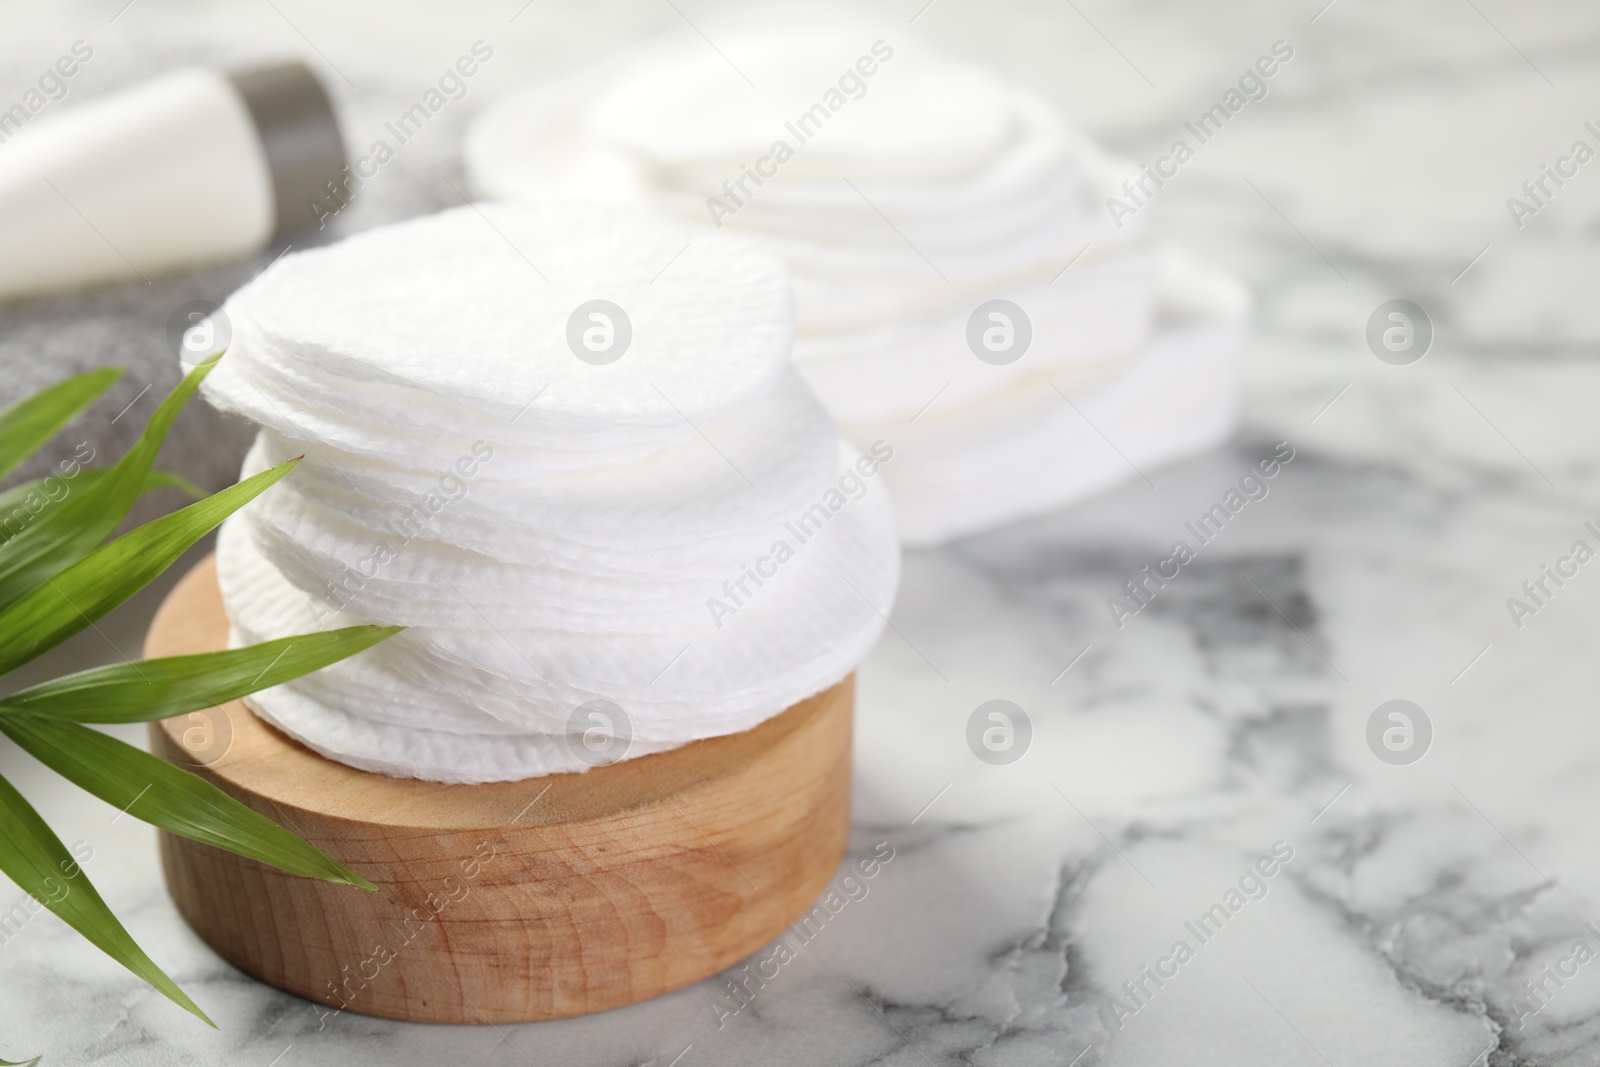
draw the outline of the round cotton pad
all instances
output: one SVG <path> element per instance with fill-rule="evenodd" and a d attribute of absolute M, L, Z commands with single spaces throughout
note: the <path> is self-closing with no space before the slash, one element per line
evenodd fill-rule
<path fill-rule="evenodd" d="M 600 699 L 622 717 L 628 758 L 751 727 L 846 676 L 878 636 L 898 582 L 896 535 L 878 469 L 893 453 L 888 446 L 865 455 L 841 446 L 834 423 L 787 361 L 793 319 L 783 265 L 748 243 L 645 214 L 595 207 L 482 205 L 419 219 L 280 260 L 228 302 L 235 344 L 203 386 L 213 403 L 263 424 L 245 475 L 300 456 L 298 470 L 227 523 L 219 542 L 219 576 L 237 644 L 360 622 L 402 623 L 409 629 L 362 655 L 248 698 L 256 712 L 319 752 L 361 768 L 444 781 L 483 782 L 588 768 L 582 708 Z M 626 338 L 615 358 L 595 359 L 582 331 Z"/>
<path fill-rule="evenodd" d="M 467 175 L 480 194 L 508 199 L 547 196 L 651 206 L 711 233 L 746 235 L 783 259 L 792 276 L 796 322 L 793 363 L 852 442 L 863 448 L 882 438 L 899 445 L 900 459 L 887 475 L 905 543 L 936 543 L 1069 502 L 1130 475 L 1127 455 L 1150 465 L 1210 446 L 1235 424 L 1241 317 L 1172 320 L 1160 300 L 1160 251 L 1144 234 L 1151 200 L 1174 175 L 1118 161 L 1065 123 L 1059 109 L 1033 90 L 937 50 L 905 25 L 825 4 L 797 12 L 733 14 L 633 46 L 607 62 L 516 91 L 491 105 L 473 122 L 464 147 Z M 1024 339 L 1006 358 L 990 358 L 984 329 L 1004 303 L 1006 336 Z"/>
<path fill-rule="evenodd" d="M 722 56 L 698 39 L 681 38 L 643 59 L 593 107 L 588 124 L 594 137 L 664 169 L 736 168 L 769 151 L 777 139 L 808 148 L 792 164 L 797 173 L 834 173 L 847 168 L 860 175 L 925 179 L 966 172 L 993 155 L 1011 134 L 1005 83 L 981 67 L 931 57 L 865 34 L 855 38 L 835 27 L 784 27 L 755 30 L 729 39 Z M 894 76 L 878 79 L 865 72 L 891 64 Z M 741 81 L 741 70 L 752 71 L 753 85 Z"/>
<path fill-rule="evenodd" d="M 236 338 L 290 370 L 318 370 L 340 382 L 399 384 L 437 399 L 508 417 L 523 412 L 530 425 L 578 422 L 681 426 L 684 419 L 714 417 L 770 387 L 786 365 L 792 334 L 787 277 L 780 261 L 749 244 L 695 232 L 679 224 L 613 210 L 565 205 L 508 209 L 470 206 L 358 235 L 334 247 L 310 251 L 278 263 L 227 303 Z M 622 308 L 632 327 L 625 358 L 599 366 L 574 357 L 567 329 L 575 309 L 599 298 Z M 248 359 L 220 367 L 213 390 L 220 391 Z"/>
<path fill-rule="evenodd" d="M 851 13 L 832 12 L 769 24 L 719 26 L 720 56 L 695 34 L 674 34 L 637 47 L 616 62 L 514 93 L 485 111 L 468 134 L 465 152 L 470 180 L 487 195 L 515 198 L 538 194 L 651 205 L 712 232 L 746 234 L 783 258 L 793 276 L 796 306 L 795 363 L 814 386 L 842 374 L 855 380 L 844 390 L 821 389 L 828 408 L 840 420 L 887 419 L 916 411 L 946 381 L 959 399 L 964 378 L 991 394 L 1009 384 L 966 356 L 965 321 L 980 304 L 1028 290 L 1026 311 L 1038 321 L 1035 364 L 1091 360 L 1105 369 L 1125 364 L 1152 334 L 1156 284 L 1139 216 L 1112 220 L 1105 204 L 1135 172 L 1065 126 L 1055 106 L 988 70 L 945 56 L 912 35 Z M 1102 302 L 1107 274 L 1115 276 L 1116 298 Z M 947 354 L 975 365 L 950 374 Z M 861 353 L 862 366 L 845 366 L 845 353 Z"/>

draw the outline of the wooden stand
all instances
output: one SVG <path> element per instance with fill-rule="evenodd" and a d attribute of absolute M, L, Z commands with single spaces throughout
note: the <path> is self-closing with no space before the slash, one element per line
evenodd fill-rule
<path fill-rule="evenodd" d="M 160 853 L 170 893 L 189 924 L 226 960 L 275 986 L 342 1010 L 416 1021 L 501 1023 L 571 1016 L 626 1005 L 676 989 L 725 969 L 771 941 L 819 895 L 841 859 L 848 833 L 854 676 L 750 731 L 591 770 L 517 782 L 461 786 L 387 777 L 329 761 L 271 728 L 238 703 L 151 725 L 152 748 L 169 761 L 190 767 L 251 807 L 290 828 L 380 886 L 378 894 L 296 876 L 163 832 Z M 228 629 L 210 558 L 184 578 L 158 611 L 145 646 L 150 657 L 223 649 Z"/>

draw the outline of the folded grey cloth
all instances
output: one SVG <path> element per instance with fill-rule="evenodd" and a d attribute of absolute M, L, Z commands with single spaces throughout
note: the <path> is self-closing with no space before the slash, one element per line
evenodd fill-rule
<path fill-rule="evenodd" d="M 86 444 L 93 450 L 92 466 L 113 464 L 138 438 L 151 413 L 180 378 L 181 366 L 167 342 L 167 319 L 181 305 L 198 298 L 220 303 L 230 292 L 262 267 L 268 256 L 261 263 L 243 262 L 191 273 L 0 305 L 0 408 L 7 407 L 62 379 L 100 367 L 121 366 L 125 374 L 109 391 L 6 480 L 10 483 L 38 477 Z M 255 433 L 247 420 L 221 414 L 196 397 L 173 426 L 157 464 L 210 492 L 236 481 L 241 460 Z M 142 522 L 181 503 L 181 497 L 171 490 L 143 498 L 132 517 Z"/>

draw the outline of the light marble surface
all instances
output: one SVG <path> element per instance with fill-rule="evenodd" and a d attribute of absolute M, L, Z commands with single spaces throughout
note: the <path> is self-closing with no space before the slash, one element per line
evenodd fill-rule
<path fill-rule="evenodd" d="M 1504 201 L 1600 117 L 1600 11 L 1576 2 L 1521 6 L 1503 0 L 1301 3 L 932 3 L 916 28 L 1049 91 L 1081 125 L 1127 155 L 1149 160 L 1276 39 L 1293 42 L 1295 60 L 1156 200 L 1156 229 L 1246 277 L 1260 298 L 1248 374 L 1245 430 L 1235 444 L 1072 510 L 909 558 L 894 626 L 861 671 L 854 852 L 888 841 L 896 857 L 811 945 L 719 1029 L 716 981 L 601 1017 L 514 1027 L 428 1027 L 319 1012 L 226 967 L 187 930 L 164 894 L 149 828 L 54 784 L 7 750 L 0 763 L 63 833 L 95 848 L 88 870 L 135 934 L 220 1024 L 208 1031 L 44 916 L 0 947 L 0 1057 L 45 1054 L 47 1064 L 934 1064 L 1589 1065 L 1600 1052 L 1600 964 L 1575 961 L 1576 941 L 1600 952 L 1600 867 L 1590 804 L 1600 805 L 1600 725 L 1595 720 L 1600 563 L 1584 568 L 1517 630 L 1505 602 L 1600 520 L 1596 427 L 1600 164 L 1587 166 L 1520 232 Z M 96 41 L 99 85 L 179 59 L 323 50 L 347 107 L 372 124 L 479 36 L 501 48 L 480 98 L 680 20 L 670 4 L 602 4 L 485 4 L 324 10 L 301 0 L 207 7 L 142 0 L 116 18 L 117 4 L 10 10 L 0 54 L 4 98 L 78 36 Z M 1297 457 L 1154 602 L 1118 631 L 1104 602 L 1280 439 Z M 339 224 L 348 229 L 448 204 L 468 98 Z M 1397 296 L 1420 301 L 1439 328 L 1431 354 L 1406 368 L 1379 363 L 1362 339 L 1372 309 Z M 1031 749 L 1008 767 L 980 763 L 964 741 L 968 715 L 995 697 L 1016 701 L 1032 719 Z M 1435 735 L 1421 762 L 1391 767 L 1367 749 L 1367 718 L 1393 697 L 1425 708 Z M 1187 929 L 1278 841 L 1294 856 L 1204 944 Z M 1182 938 L 1194 955 L 1141 1003 L 1122 992 Z M 113 655 L 91 634 L 42 664 L 41 671 Z M 132 650 L 149 599 L 105 629 Z M 1524 981 L 1543 981 L 1543 1010 L 1530 1012 Z M 1577 972 L 1556 986 L 1543 967 Z M 696 19 L 713 5 L 678 3 Z"/>

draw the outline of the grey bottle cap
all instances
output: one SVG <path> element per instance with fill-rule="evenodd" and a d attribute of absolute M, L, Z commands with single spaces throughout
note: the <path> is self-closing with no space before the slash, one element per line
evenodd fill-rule
<path fill-rule="evenodd" d="M 283 234 L 309 227 L 318 220 L 311 203 L 328 197 L 327 184 L 330 180 L 342 190 L 347 158 L 331 101 L 317 77 L 302 63 L 289 63 L 227 72 L 227 77 L 237 90 L 256 127 L 267 161 L 274 191 L 275 215 L 274 233 Z"/>

